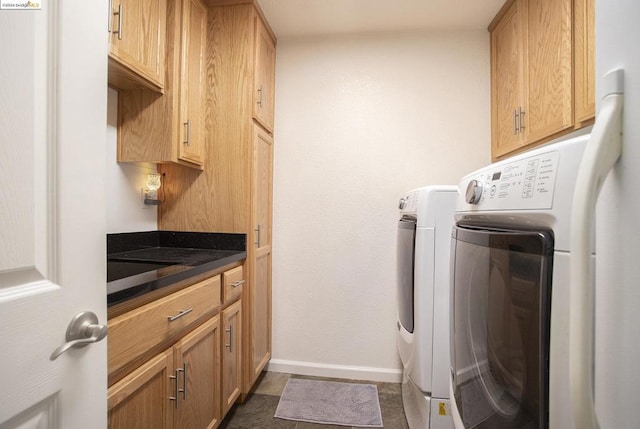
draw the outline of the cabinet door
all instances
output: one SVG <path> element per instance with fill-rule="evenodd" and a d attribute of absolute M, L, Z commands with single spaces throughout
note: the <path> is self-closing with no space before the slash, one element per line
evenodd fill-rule
<path fill-rule="evenodd" d="M 271 137 L 258 126 L 254 126 L 254 138 L 252 176 L 252 221 L 255 226 L 252 236 L 254 242 L 250 246 L 251 269 L 250 290 L 250 324 L 251 362 L 250 385 L 254 382 L 270 358 L 271 354 L 271 297 L 272 209 L 272 169 L 273 141 Z"/>
<path fill-rule="evenodd" d="M 574 63 L 575 69 L 575 120 L 576 124 L 592 119 L 595 115 L 595 62 L 594 47 L 595 43 L 594 30 L 594 0 L 574 0 L 574 22 L 575 50 L 574 55 L 575 59 Z"/>
<path fill-rule="evenodd" d="M 523 143 L 523 135 L 518 132 L 518 107 L 523 106 L 524 64 L 525 53 L 523 46 L 525 21 L 523 16 L 525 12 L 517 0 L 511 6 L 491 34 L 492 101 L 492 155 L 494 159 L 519 148 Z"/>
<path fill-rule="evenodd" d="M 274 120 L 275 69 L 275 44 L 268 29 L 260 18 L 255 16 L 255 39 L 254 80 L 254 97 L 253 110 L 254 118 L 266 128 L 269 132 L 273 132 Z"/>
<path fill-rule="evenodd" d="M 199 165 L 204 163 L 205 116 L 204 101 L 206 70 L 207 8 L 200 0 L 183 0 L 181 59 L 180 88 L 180 126 L 179 159 Z"/>
<path fill-rule="evenodd" d="M 178 375 L 177 379 L 179 384 L 178 405 L 175 412 L 175 428 L 213 429 L 219 422 L 221 417 L 220 404 L 220 316 L 215 316 L 179 341 L 174 347 L 174 361 Z"/>
<path fill-rule="evenodd" d="M 222 320 L 224 348 L 222 354 L 222 415 L 225 415 L 234 403 L 240 394 L 241 390 L 241 343 L 242 339 L 241 306 L 242 301 L 238 301 L 222 311 Z"/>
<path fill-rule="evenodd" d="M 113 0 L 110 20 L 111 32 L 109 81 L 117 87 L 126 87 L 145 86 L 161 93 L 164 85 L 164 66 L 166 19 L 166 0 Z"/>
<path fill-rule="evenodd" d="M 525 101 L 523 122 L 524 126 L 525 144 L 536 142 L 571 127 L 573 123 L 572 39 L 572 0 L 524 0 L 527 5 L 527 24 L 526 41 L 527 61 L 525 65 L 526 80 L 525 85 Z"/>
<path fill-rule="evenodd" d="M 165 429 L 172 428 L 172 421 L 175 404 L 173 399 L 177 380 L 169 378 L 174 375 L 173 366 L 173 358 L 171 350 L 167 350 L 144 364 L 108 389 L 108 429 L 146 429 L 150 428 Z"/>

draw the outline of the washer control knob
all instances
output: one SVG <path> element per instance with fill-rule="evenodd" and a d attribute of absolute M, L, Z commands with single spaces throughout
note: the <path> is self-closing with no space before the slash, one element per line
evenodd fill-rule
<path fill-rule="evenodd" d="M 407 200 L 404 198 L 400 198 L 399 203 L 399 209 L 401 210 L 405 208 L 406 202 Z"/>
<path fill-rule="evenodd" d="M 470 181 L 467 187 L 465 195 L 465 199 L 467 203 L 472 204 L 477 204 L 480 200 L 482 195 L 483 187 L 482 182 L 474 179 Z"/>

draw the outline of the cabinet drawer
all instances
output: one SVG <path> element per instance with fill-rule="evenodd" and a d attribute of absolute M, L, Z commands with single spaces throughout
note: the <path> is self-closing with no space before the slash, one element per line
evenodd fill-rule
<path fill-rule="evenodd" d="M 240 266 L 233 269 L 227 271 L 222 274 L 223 280 L 223 295 L 222 299 L 224 303 L 229 302 L 240 295 L 242 291 L 242 286 L 244 283 L 243 266 Z"/>
<path fill-rule="evenodd" d="M 110 320 L 108 324 L 108 358 L 110 375 L 120 369 L 133 360 L 141 356 L 154 347 L 179 335 L 190 325 L 208 313 L 212 312 L 220 304 L 221 284 L 220 276 L 215 276 L 156 301 L 150 303 Z"/>

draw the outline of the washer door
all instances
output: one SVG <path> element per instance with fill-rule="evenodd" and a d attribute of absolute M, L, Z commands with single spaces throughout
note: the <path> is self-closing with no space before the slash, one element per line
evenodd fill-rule
<path fill-rule="evenodd" d="M 452 237 L 452 346 L 452 382 L 455 404 L 466 428 L 546 428 L 548 424 L 548 372 L 551 281 L 553 254 L 553 234 L 549 231 L 519 231 L 463 225 L 456 225 Z"/>

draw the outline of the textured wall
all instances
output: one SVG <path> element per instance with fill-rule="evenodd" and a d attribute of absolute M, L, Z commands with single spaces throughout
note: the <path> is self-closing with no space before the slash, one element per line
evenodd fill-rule
<path fill-rule="evenodd" d="M 156 172 L 156 166 L 152 164 L 137 165 L 124 163 L 120 164 L 116 163 L 117 147 L 117 92 L 109 87 L 107 119 L 106 178 L 107 218 L 107 233 L 116 233 L 157 230 L 157 206 L 144 206 L 141 194 L 141 188 L 146 184 L 146 175 L 150 172 Z"/>
<path fill-rule="evenodd" d="M 272 369 L 343 376 L 386 379 L 396 377 L 400 366 L 395 344 L 395 241 L 398 199 L 406 190 L 429 184 L 456 184 L 461 176 L 490 162 L 490 94 L 489 35 L 485 30 L 466 32 L 409 33 L 278 40 L 276 68 L 276 123 L 274 173 L 273 338 Z"/>

